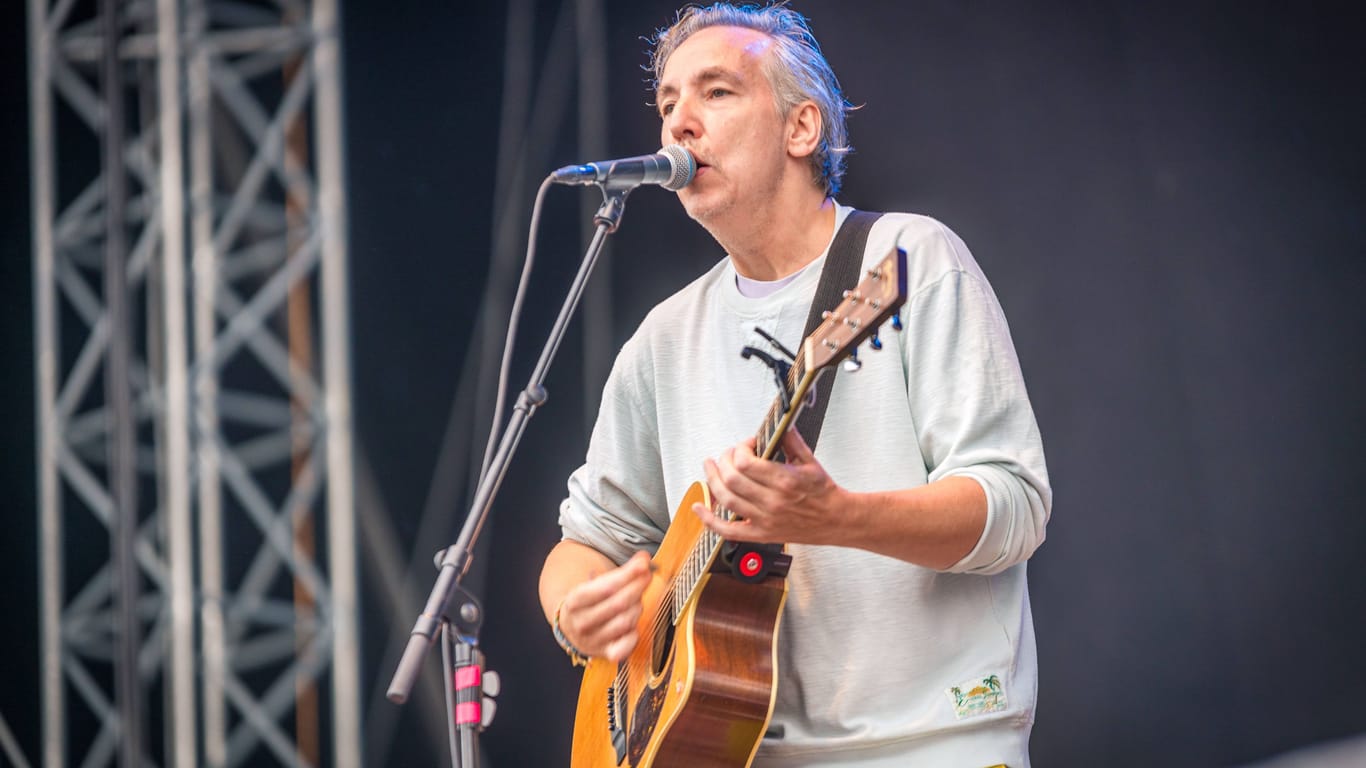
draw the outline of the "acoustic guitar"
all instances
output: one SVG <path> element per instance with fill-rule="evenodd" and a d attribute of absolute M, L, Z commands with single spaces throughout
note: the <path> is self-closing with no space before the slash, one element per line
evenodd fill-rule
<path fill-rule="evenodd" d="M 787 593 L 786 574 L 791 561 L 782 544 L 746 544 L 724 541 L 703 526 L 690 507 L 696 502 L 712 505 L 706 485 L 695 482 L 685 495 L 653 560 L 654 572 L 644 593 L 637 648 L 620 664 L 592 658 L 585 669 L 576 714 L 572 759 L 574 768 L 749 766 L 767 730 L 774 706 L 777 678 L 776 636 Z M 777 444 L 812 394 L 818 375 L 851 354 L 870 336 L 874 350 L 881 347 L 876 330 L 900 309 L 906 294 L 906 253 L 896 248 L 864 277 L 802 342 L 757 435 L 756 453 L 767 459 L 783 460 Z M 735 519 L 728 509 L 715 509 L 723 519 Z"/>

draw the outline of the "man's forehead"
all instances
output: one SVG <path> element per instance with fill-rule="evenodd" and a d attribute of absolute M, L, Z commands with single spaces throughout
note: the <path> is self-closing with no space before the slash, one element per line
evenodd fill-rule
<path fill-rule="evenodd" d="M 738 77 L 743 75 L 744 70 L 756 65 L 774 41 L 765 33 L 744 27 L 716 26 L 702 29 L 688 37 L 670 56 L 661 75 L 658 91 L 677 90 L 680 79 L 695 80 L 719 76 L 727 73 Z M 686 71 L 679 71 L 686 66 Z"/>

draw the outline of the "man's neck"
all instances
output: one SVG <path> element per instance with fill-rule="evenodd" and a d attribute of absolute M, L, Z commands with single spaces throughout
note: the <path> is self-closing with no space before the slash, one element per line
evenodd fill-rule
<path fill-rule="evenodd" d="M 833 234 L 835 222 L 835 202 L 817 192 L 797 202 L 752 212 L 734 226 L 722 231 L 712 231 L 713 235 L 728 253 L 738 274 L 748 278 L 767 281 L 776 280 L 796 272 L 820 256 L 827 246 Z"/>

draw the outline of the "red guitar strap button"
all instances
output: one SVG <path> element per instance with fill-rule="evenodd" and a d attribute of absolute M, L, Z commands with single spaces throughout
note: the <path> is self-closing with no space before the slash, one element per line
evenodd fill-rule
<path fill-rule="evenodd" d="M 750 552 L 743 557 L 740 566 L 741 573 L 745 576 L 752 577 L 760 573 L 764 565 L 763 560 L 756 552 Z"/>

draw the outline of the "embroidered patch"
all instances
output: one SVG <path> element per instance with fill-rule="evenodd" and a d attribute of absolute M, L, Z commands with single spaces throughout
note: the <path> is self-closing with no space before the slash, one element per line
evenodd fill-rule
<path fill-rule="evenodd" d="M 953 703 L 956 717 L 961 719 L 1005 710 L 1007 706 L 1006 695 L 998 676 L 993 674 L 984 678 L 968 681 L 944 691 Z"/>

